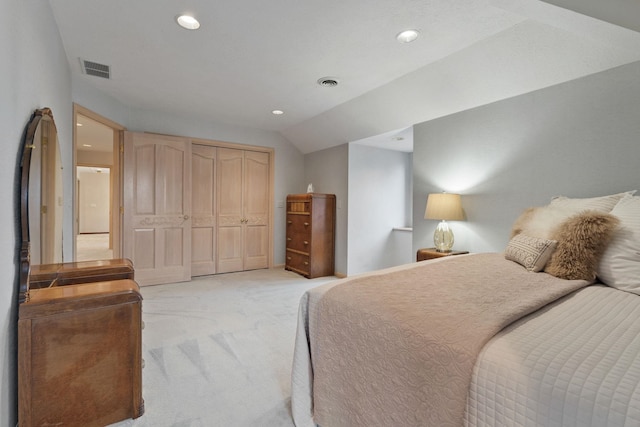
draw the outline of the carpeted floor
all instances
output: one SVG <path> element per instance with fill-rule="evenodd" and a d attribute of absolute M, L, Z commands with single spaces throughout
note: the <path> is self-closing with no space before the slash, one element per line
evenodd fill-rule
<path fill-rule="evenodd" d="M 270 269 L 195 278 L 190 282 L 146 287 L 142 288 L 144 329 L 143 334 L 143 353 L 146 364 L 143 373 L 143 394 L 146 410 L 142 417 L 117 423 L 113 426 L 186 427 L 293 427 L 290 412 L 290 378 L 298 303 L 301 296 L 308 289 L 335 279 L 331 277 L 310 280 L 282 269 Z"/>
<path fill-rule="evenodd" d="M 77 257 L 76 258 L 77 261 L 93 260 L 101 260 L 113 258 L 113 251 L 109 247 L 109 233 L 100 233 L 96 234 L 78 234 L 76 240 Z"/>

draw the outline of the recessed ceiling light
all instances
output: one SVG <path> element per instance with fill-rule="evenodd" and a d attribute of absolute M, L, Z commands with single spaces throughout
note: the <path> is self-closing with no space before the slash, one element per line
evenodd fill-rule
<path fill-rule="evenodd" d="M 339 80 L 335 77 L 323 77 L 319 79 L 318 78 L 317 82 L 320 86 L 327 87 L 334 87 L 338 85 L 339 84 Z"/>
<path fill-rule="evenodd" d="M 272 114 L 277 115 L 283 115 L 284 113 L 284 111 L 276 109 L 272 111 Z"/>
<path fill-rule="evenodd" d="M 184 28 L 190 30 L 195 30 L 199 28 L 200 27 L 200 23 L 194 17 L 187 15 L 181 15 L 176 17 L 177 24 Z"/>
<path fill-rule="evenodd" d="M 92 147 L 92 145 L 88 144 L 83 144 L 83 147 Z"/>
<path fill-rule="evenodd" d="M 83 126 L 83 124 L 81 123 L 77 123 L 78 128 L 79 127 Z"/>
<path fill-rule="evenodd" d="M 396 39 L 401 43 L 409 43 L 417 39 L 419 35 L 419 31 L 418 30 L 410 29 L 412 30 L 407 30 L 403 31 L 396 35 Z"/>

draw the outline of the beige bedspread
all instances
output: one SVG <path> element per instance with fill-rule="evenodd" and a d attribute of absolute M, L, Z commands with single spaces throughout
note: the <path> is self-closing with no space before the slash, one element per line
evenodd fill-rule
<path fill-rule="evenodd" d="M 301 309 L 301 315 L 308 315 L 309 319 L 300 319 L 294 364 L 292 406 L 296 426 L 318 424 L 324 427 L 355 426 L 461 426 L 473 367 L 479 352 L 487 341 L 506 325 L 571 292 L 587 285 L 586 281 L 569 281 L 558 279 L 544 273 L 531 273 L 515 263 L 505 260 L 501 254 L 478 254 L 447 258 L 446 261 L 421 263 L 386 273 L 379 273 L 343 281 L 316 294 L 317 304 L 310 308 Z M 306 369 L 300 358 L 311 357 Z M 309 296 L 304 296 L 302 304 L 309 304 Z M 304 345 L 310 349 L 305 356 Z M 300 394 L 311 393 L 308 398 Z"/>

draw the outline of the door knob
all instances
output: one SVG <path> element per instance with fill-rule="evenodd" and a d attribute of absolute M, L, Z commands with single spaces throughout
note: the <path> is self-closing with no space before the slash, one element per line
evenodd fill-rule
<path fill-rule="evenodd" d="M 184 215 L 183 219 L 186 220 L 190 219 L 189 218 L 189 215 Z"/>

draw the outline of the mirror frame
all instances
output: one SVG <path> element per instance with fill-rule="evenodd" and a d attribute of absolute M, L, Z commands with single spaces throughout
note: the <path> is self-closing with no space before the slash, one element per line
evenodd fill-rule
<path fill-rule="evenodd" d="M 30 246 L 29 219 L 29 184 L 31 157 L 32 151 L 34 147 L 34 137 L 43 118 L 48 117 L 54 129 L 57 133 L 57 128 L 50 108 L 44 108 L 35 110 L 28 123 L 25 131 L 22 146 L 22 157 L 20 165 L 21 185 L 20 203 L 21 227 L 21 242 L 19 268 L 19 289 L 18 302 L 23 303 L 29 301 Z"/>

